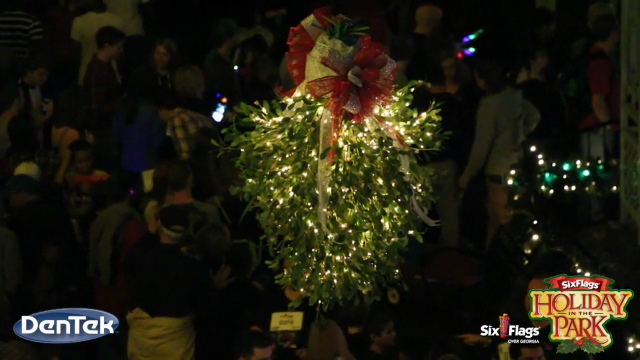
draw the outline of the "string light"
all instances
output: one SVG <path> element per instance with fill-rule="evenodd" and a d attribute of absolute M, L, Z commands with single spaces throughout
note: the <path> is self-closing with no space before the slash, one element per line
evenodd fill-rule
<path fill-rule="evenodd" d="M 535 193 L 550 196 L 561 193 L 573 193 L 583 189 L 589 193 L 615 179 L 607 170 L 603 161 L 591 162 L 579 160 L 560 162 L 548 161 L 543 153 L 534 144 L 528 148 L 529 152 L 522 161 L 532 164 L 536 182 L 532 184 L 530 180 L 522 176 L 533 173 L 529 169 L 513 168 L 509 173 L 507 182 L 513 194 L 512 199 L 516 201 L 515 206 L 516 210 L 519 204 L 533 204 L 534 194 L 529 195 L 527 188 L 536 189 Z M 542 234 L 549 229 L 536 218 L 531 223 L 529 239 L 525 241 L 522 250 L 526 256 L 524 260 L 524 265 L 529 264 L 529 259 L 534 250 L 541 246 L 545 248 Z M 585 276 L 591 276 L 592 272 L 576 263 L 574 271 Z M 617 185 L 609 185 L 612 192 L 618 191 Z M 554 235 L 546 237 L 553 241 Z M 524 213 L 530 213 L 526 209 Z"/>
<path fill-rule="evenodd" d="M 640 353 L 640 342 L 635 339 L 637 338 L 633 337 L 629 337 L 631 338 L 628 338 L 628 346 L 627 348 L 628 352 L 633 353 Z"/>

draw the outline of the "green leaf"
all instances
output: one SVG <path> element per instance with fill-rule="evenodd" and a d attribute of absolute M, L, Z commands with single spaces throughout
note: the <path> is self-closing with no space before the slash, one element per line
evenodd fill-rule
<path fill-rule="evenodd" d="M 321 160 L 325 160 L 328 156 L 331 150 L 331 148 L 329 147 L 324 150 L 323 151 L 320 157 Z"/>
<path fill-rule="evenodd" d="M 574 352 L 578 350 L 579 346 L 575 344 L 574 340 L 564 340 L 558 345 L 557 352 L 559 354 L 569 354 Z"/>
<path fill-rule="evenodd" d="M 604 352 L 604 348 L 599 344 L 597 344 L 589 340 L 585 342 L 585 343 L 581 348 L 585 353 L 590 354 L 594 354 Z"/>
<path fill-rule="evenodd" d="M 216 140 L 212 139 L 210 141 L 213 146 L 220 147 L 220 145 Z"/>

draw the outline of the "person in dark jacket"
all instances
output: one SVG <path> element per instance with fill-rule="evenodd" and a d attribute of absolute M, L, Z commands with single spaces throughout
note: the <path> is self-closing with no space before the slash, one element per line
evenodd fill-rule
<path fill-rule="evenodd" d="M 461 148 L 458 134 L 461 121 L 461 105 L 454 95 L 446 92 L 444 70 L 440 67 L 433 67 L 428 76 L 430 85 L 418 88 L 414 91 L 414 107 L 421 111 L 426 111 L 435 103 L 439 111 L 439 115 L 442 119 L 441 124 L 441 131 L 445 134 L 446 138 L 438 152 L 427 157 L 424 153 L 419 154 L 418 159 L 421 165 L 431 167 L 436 173 L 441 175 L 435 185 L 440 196 L 436 203 L 437 211 L 441 221 L 439 244 L 447 246 L 458 246 L 459 240 L 459 189 L 456 181 L 459 171 L 455 159 L 460 157 L 455 154 Z"/>

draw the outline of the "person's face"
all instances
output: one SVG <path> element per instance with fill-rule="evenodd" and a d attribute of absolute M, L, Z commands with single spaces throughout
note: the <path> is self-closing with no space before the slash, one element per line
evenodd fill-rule
<path fill-rule="evenodd" d="M 93 157 L 91 151 L 78 151 L 75 155 L 75 165 L 78 172 L 82 174 L 90 174 L 93 170 Z"/>
<path fill-rule="evenodd" d="M 486 91 L 488 88 L 485 80 L 480 78 L 476 72 L 475 74 L 475 78 L 477 86 L 482 90 Z"/>
<path fill-rule="evenodd" d="M 43 68 L 38 68 L 40 69 L 35 69 L 34 71 L 27 73 L 26 80 L 28 83 L 34 86 L 41 86 L 45 84 L 48 78 L 48 72 L 47 70 Z"/>
<path fill-rule="evenodd" d="M 396 334 L 393 322 L 390 322 L 381 333 L 379 336 L 374 336 L 374 342 L 384 347 L 394 346 L 395 342 Z"/>
<path fill-rule="evenodd" d="M 441 65 L 443 69 L 445 76 L 446 80 L 450 81 L 454 80 L 457 74 L 457 59 L 453 58 L 448 58 L 441 62 Z"/>
<path fill-rule="evenodd" d="M 520 356 L 515 360 L 546 360 L 544 353 L 544 352 L 541 346 L 537 346 L 539 347 L 531 348 L 523 348 L 522 347 L 521 352 Z"/>
<path fill-rule="evenodd" d="M 543 51 L 539 52 L 538 52 L 535 59 L 531 61 L 531 66 L 540 69 L 544 69 L 548 66 L 549 62 L 549 58 L 547 53 Z"/>
<path fill-rule="evenodd" d="M 123 52 L 123 48 L 124 42 L 120 42 L 114 45 L 107 45 L 109 48 L 109 53 L 111 58 L 115 60 L 119 59 Z"/>
<path fill-rule="evenodd" d="M 154 56 L 154 61 L 157 68 L 158 69 L 164 69 L 169 66 L 169 65 L 171 61 L 171 56 L 170 54 L 164 46 L 160 45 L 159 45 L 155 47 Z"/>
<path fill-rule="evenodd" d="M 273 351 L 271 346 L 266 348 L 260 348 L 262 349 L 255 348 L 252 357 L 249 359 L 244 359 L 243 357 L 243 360 L 271 360 L 272 355 Z"/>

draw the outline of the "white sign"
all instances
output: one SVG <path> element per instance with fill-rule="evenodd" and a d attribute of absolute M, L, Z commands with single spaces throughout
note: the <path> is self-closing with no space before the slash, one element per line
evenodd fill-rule
<path fill-rule="evenodd" d="M 298 331 L 302 330 L 304 313 L 302 312 L 279 312 L 274 314 L 273 312 L 271 320 L 270 331 L 274 332 L 291 331 Z"/>

